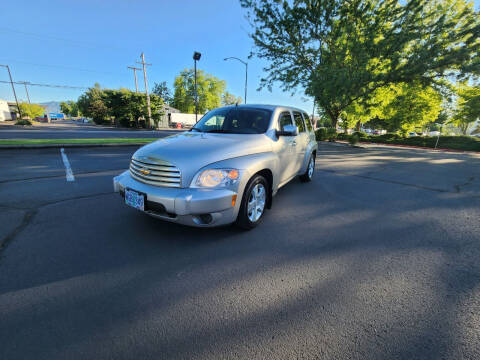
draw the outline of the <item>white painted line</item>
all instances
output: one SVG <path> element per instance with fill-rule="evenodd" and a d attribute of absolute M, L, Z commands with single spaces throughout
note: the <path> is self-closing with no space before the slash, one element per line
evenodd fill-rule
<path fill-rule="evenodd" d="M 61 154 L 62 158 L 66 171 L 66 180 L 70 182 L 73 181 L 75 181 L 75 177 L 74 176 L 68 159 L 67 156 L 64 151 L 64 148 L 61 148 Z"/>

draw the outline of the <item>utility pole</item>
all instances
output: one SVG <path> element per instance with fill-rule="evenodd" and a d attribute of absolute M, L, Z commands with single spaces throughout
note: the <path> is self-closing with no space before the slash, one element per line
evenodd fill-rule
<path fill-rule="evenodd" d="M 24 81 L 19 83 L 25 84 L 24 85 L 25 87 L 26 94 L 29 104 L 31 104 L 31 103 L 27 87 L 27 83 L 28 85 L 29 83 Z"/>
<path fill-rule="evenodd" d="M 137 70 L 141 70 L 140 68 L 132 67 L 129 66 L 126 68 L 131 69 L 132 69 L 134 74 L 135 85 L 136 93 L 138 93 L 138 84 L 136 72 Z"/>
<path fill-rule="evenodd" d="M 8 65 L 0 65 L 7 68 L 10 80 L 10 81 L 12 88 L 14 96 L 17 106 L 18 111 L 20 115 L 20 119 L 22 119 L 21 109 L 20 109 L 16 94 L 13 80 L 12 79 L 11 73 Z"/>
<path fill-rule="evenodd" d="M 153 64 L 149 64 L 145 62 L 145 57 L 143 52 L 142 51 L 141 56 L 142 61 L 136 63 L 142 64 L 144 76 L 145 90 L 147 102 L 148 117 L 149 127 L 152 128 L 151 110 L 150 101 L 150 97 L 148 92 L 148 88 L 146 70 L 146 65 L 150 66 Z"/>

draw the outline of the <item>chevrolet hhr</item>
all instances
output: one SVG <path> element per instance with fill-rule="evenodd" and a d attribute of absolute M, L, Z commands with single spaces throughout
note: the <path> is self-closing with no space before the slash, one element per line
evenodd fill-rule
<path fill-rule="evenodd" d="M 264 105 L 235 105 L 215 109 L 207 113 L 191 130 L 163 138 L 140 148 L 132 156 L 129 169 L 114 178 L 114 190 L 120 193 L 126 204 L 157 218 L 190 226 L 205 227 L 224 225 L 234 223 L 243 228 L 250 229 L 259 224 L 268 208 L 272 207 L 272 198 L 281 187 L 297 176 L 304 182 L 309 182 L 314 175 L 317 146 L 311 122 L 305 111 L 291 107 Z"/>

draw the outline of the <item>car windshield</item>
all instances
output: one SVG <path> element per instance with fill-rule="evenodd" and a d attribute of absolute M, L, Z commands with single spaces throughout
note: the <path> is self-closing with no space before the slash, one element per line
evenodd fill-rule
<path fill-rule="evenodd" d="M 226 108 L 221 108 L 210 111 L 192 128 L 192 131 L 198 131 L 212 133 L 224 133 L 247 134 L 258 134 L 265 133 L 268 127 L 272 113 L 270 110 L 253 108 L 233 107 Z"/>

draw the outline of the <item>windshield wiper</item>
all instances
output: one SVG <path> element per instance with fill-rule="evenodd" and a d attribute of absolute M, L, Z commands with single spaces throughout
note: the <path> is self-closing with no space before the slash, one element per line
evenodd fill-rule
<path fill-rule="evenodd" d="M 193 127 L 189 130 L 192 131 L 194 131 L 203 132 L 203 131 L 197 128 Z"/>

